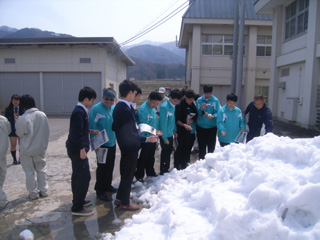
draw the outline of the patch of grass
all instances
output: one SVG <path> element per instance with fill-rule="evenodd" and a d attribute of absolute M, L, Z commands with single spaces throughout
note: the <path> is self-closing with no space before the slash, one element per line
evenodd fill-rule
<path fill-rule="evenodd" d="M 138 107 L 144 102 L 147 100 L 150 93 L 151 92 L 156 90 L 160 87 L 171 87 L 172 89 L 176 88 L 181 89 L 185 86 L 185 84 L 184 80 L 137 80 L 133 82 L 138 85 L 142 90 L 142 95 L 139 102 L 138 101 L 137 107 Z"/>

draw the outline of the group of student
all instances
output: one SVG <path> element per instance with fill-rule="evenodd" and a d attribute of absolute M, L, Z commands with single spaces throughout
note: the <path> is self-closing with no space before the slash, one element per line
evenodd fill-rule
<path fill-rule="evenodd" d="M 103 89 L 101 102 L 93 105 L 97 95 L 93 88 L 87 87 L 82 88 L 79 93 L 78 102 L 71 115 L 70 120 L 69 134 L 66 142 L 67 153 L 71 161 L 72 170 L 71 185 L 73 197 L 71 211 L 74 216 L 87 216 L 93 214 L 93 210 L 86 208 L 93 204 L 86 198 L 91 178 L 87 154 L 90 147 L 90 138 L 106 130 L 107 141 L 96 150 L 97 155 L 100 149 L 106 150 L 105 160 L 101 162 L 97 161 L 95 191 L 98 198 L 104 201 L 109 201 L 108 192 L 116 193 L 115 205 L 124 210 L 134 211 L 139 209 L 138 205 L 130 203 L 130 195 L 131 187 L 134 177 L 139 181 L 143 182 L 145 175 L 149 177 L 157 177 L 154 167 L 156 146 L 159 139 L 161 145 L 160 162 L 160 175 L 169 172 L 174 139 L 177 139 L 177 146 L 174 152 L 174 168 L 180 170 L 186 168 L 190 162 L 190 154 L 196 138 L 199 146 L 199 159 L 204 159 L 207 153 L 213 153 L 215 149 L 217 136 L 222 147 L 234 142 L 240 131 L 247 131 L 245 118 L 240 109 L 236 106 L 237 96 L 233 94 L 227 94 L 227 104 L 221 107 L 219 99 L 213 95 L 213 86 L 204 84 L 202 96 L 198 96 L 192 89 L 171 90 L 169 97 L 165 97 L 165 89 L 161 87 L 158 91 L 154 91 L 150 93 L 147 100 L 136 110 L 136 104 L 139 100 L 142 93 L 141 89 L 132 81 L 125 80 L 119 84 L 119 100 L 115 106 L 116 92 L 110 88 Z M 22 157 L 25 152 L 20 147 L 20 160 L 27 177 L 27 188 L 31 199 L 47 196 L 47 186 L 45 178 L 45 151 L 48 143 L 49 131 L 45 114 L 35 108 L 34 99 L 32 104 L 26 105 L 21 97 L 20 106 L 24 114 L 15 120 L 16 124 L 22 119 L 34 128 L 37 123 L 29 123 L 34 119 L 27 116 L 28 111 L 41 116 L 42 121 L 38 120 L 43 129 L 34 129 L 31 134 L 39 134 L 40 130 L 46 134 L 33 141 L 25 130 L 21 132 L 16 125 L 16 134 L 27 142 L 29 148 L 40 148 L 36 150 L 39 157 Z M 245 114 L 248 118 L 247 124 L 249 128 L 247 141 L 261 134 L 261 129 L 265 129 L 266 133 L 273 130 L 271 111 L 267 108 L 264 98 L 258 94 L 245 110 Z M 112 182 L 116 151 L 117 142 L 121 152 L 120 165 L 121 180 L 118 189 L 112 186 Z M 8 136 L 10 132 L 8 123 L 6 131 L 4 117 L 0 117 L 0 129 Z M 153 131 L 139 131 L 139 124 L 147 124 Z M 35 186 L 31 184 L 35 176 L 28 177 L 32 171 L 37 174 L 38 182 Z M 7 145 L 5 151 L 1 147 L 1 163 L 5 157 Z M 0 199 L 1 203 L 3 181 L 1 173 L 1 186 Z M 37 162 L 32 170 L 27 162 L 31 163 Z"/>

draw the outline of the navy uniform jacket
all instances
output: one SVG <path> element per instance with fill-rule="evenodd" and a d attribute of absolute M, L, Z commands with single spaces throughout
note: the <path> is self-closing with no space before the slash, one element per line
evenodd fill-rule
<path fill-rule="evenodd" d="M 264 104 L 264 106 L 260 109 L 259 110 L 254 106 L 254 102 L 251 102 L 248 106 L 245 111 L 245 115 L 249 114 L 249 118 L 248 122 L 249 130 L 247 137 L 247 141 L 249 141 L 255 137 L 261 136 L 260 135 L 263 124 L 265 125 L 265 133 L 268 133 L 273 131 L 273 127 L 272 114 L 270 109 Z"/>
<path fill-rule="evenodd" d="M 146 141 L 145 137 L 140 136 L 137 127 L 135 117 L 135 111 L 131 108 L 124 102 L 118 102 L 114 109 L 113 114 L 113 121 L 112 130 L 115 132 L 117 141 L 122 154 L 125 153 L 131 153 L 135 151 L 139 151 L 141 147 L 141 143 L 143 143 Z"/>
<path fill-rule="evenodd" d="M 88 116 L 85 110 L 80 106 L 76 106 L 73 111 L 71 115 L 70 121 L 70 125 L 68 138 L 66 142 L 66 145 L 67 149 L 73 152 L 79 152 L 84 147 L 87 153 L 89 150 L 89 127 Z"/>

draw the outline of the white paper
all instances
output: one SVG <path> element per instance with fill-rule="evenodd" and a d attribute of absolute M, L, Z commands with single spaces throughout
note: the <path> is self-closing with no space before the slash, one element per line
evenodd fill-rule
<path fill-rule="evenodd" d="M 189 119 L 192 119 L 196 114 L 195 113 L 191 113 L 187 115 L 188 120 Z"/>
<path fill-rule="evenodd" d="M 147 124 L 139 124 L 139 133 L 146 132 L 150 133 L 151 134 L 156 135 L 156 129 Z"/>
<path fill-rule="evenodd" d="M 90 139 L 91 146 L 91 150 L 93 151 L 98 148 L 105 143 L 109 141 L 107 134 L 105 130 L 106 129 L 102 130 L 99 134 L 95 136 Z"/>
<path fill-rule="evenodd" d="M 98 163 L 105 164 L 106 162 L 106 157 L 108 152 L 108 148 L 99 148 L 96 154 L 97 155 L 97 159 Z"/>

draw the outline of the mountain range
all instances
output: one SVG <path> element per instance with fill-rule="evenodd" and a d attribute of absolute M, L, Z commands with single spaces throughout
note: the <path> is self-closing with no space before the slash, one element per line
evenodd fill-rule
<path fill-rule="evenodd" d="M 184 78 L 185 72 L 185 49 L 181 49 L 176 46 L 176 42 L 169 42 L 165 43 L 161 42 L 144 41 L 140 43 L 123 47 L 127 54 L 135 61 L 136 65 L 128 68 L 127 75 L 128 78 L 133 78 L 141 80 L 161 78 Z M 74 36 L 66 34 L 52 32 L 50 31 L 45 31 L 35 28 L 28 28 L 18 29 L 5 26 L 0 26 L 0 38 L 45 38 L 74 37 Z"/>

